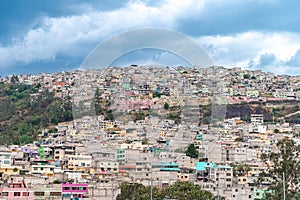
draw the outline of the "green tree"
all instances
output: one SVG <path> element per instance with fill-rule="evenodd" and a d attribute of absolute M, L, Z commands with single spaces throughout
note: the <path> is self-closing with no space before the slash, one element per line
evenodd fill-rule
<path fill-rule="evenodd" d="M 166 102 L 164 105 L 164 109 L 167 110 L 169 109 L 169 104 Z"/>
<path fill-rule="evenodd" d="M 249 79 L 250 78 L 250 74 L 244 74 L 243 77 L 245 79 Z"/>
<path fill-rule="evenodd" d="M 201 200 L 213 200 L 217 199 L 217 198 L 213 196 L 213 194 L 207 191 L 202 190 L 199 186 L 197 186 L 189 182 L 177 182 L 174 184 L 161 189 L 154 187 L 152 189 L 152 195 L 153 199 L 170 199 L 185 200 L 189 199 L 194 200 L 194 199 Z M 117 196 L 116 200 L 148 200 L 150 199 L 151 187 L 147 187 L 141 184 L 134 183 L 134 184 L 123 183 L 120 187 L 121 189 L 121 193 Z"/>
<path fill-rule="evenodd" d="M 246 173 L 247 174 L 251 169 L 250 165 L 248 164 L 247 163 L 244 167 L 244 169 Z"/>
<path fill-rule="evenodd" d="M 136 183 L 132 184 L 126 183 L 124 183 L 120 185 L 121 192 L 117 197 L 116 199 L 119 200 L 131 200 L 135 199 L 142 200 L 146 200 L 150 199 L 150 194 L 151 188 L 149 187 L 147 187 L 141 184 Z M 155 197 L 157 197 L 159 192 L 158 193 L 158 189 L 154 187 L 152 190 L 154 198 Z"/>
<path fill-rule="evenodd" d="M 54 97 L 54 93 L 45 89 L 41 91 L 39 91 L 40 84 L 34 85 L 19 84 L 17 78 L 15 75 L 13 79 L 14 84 L 12 83 L 0 84 L 0 97 L 1 101 L 0 106 L 0 120 L 1 124 L 0 129 L 0 144 L 20 144 L 29 143 L 36 139 L 38 134 L 38 130 L 48 127 L 52 123 L 56 124 L 60 122 L 68 121 L 72 120 L 72 107 L 71 98 L 62 99 Z"/>
<path fill-rule="evenodd" d="M 236 139 L 235 137 L 235 142 L 244 142 L 245 141 L 243 137 L 237 137 Z"/>
<path fill-rule="evenodd" d="M 279 200 L 283 199 L 283 184 L 285 184 L 286 192 L 286 199 L 300 199 L 300 190 L 299 186 L 300 180 L 300 162 L 299 158 L 300 154 L 300 145 L 295 144 L 294 140 L 289 138 L 285 137 L 276 144 L 279 151 L 277 152 L 273 152 L 269 154 L 263 154 L 261 158 L 265 162 L 270 164 L 266 172 L 262 172 L 260 175 L 260 181 L 267 173 L 273 180 L 269 188 L 273 193 L 269 194 L 270 197 L 266 197 L 266 199 Z M 285 178 L 285 182 L 283 182 L 283 175 Z"/>
<path fill-rule="evenodd" d="M 199 186 L 194 185 L 193 183 L 187 182 L 176 182 L 175 184 L 165 188 L 166 189 L 163 189 L 160 196 L 163 196 L 163 198 L 173 199 L 184 200 L 190 199 L 205 200 L 213 200 L 217 198 L 213 196 L 213 194 L 207 191 L 201 190 Z"/>
<path fill-rule="evenodd" d="M 236 173 L 237 169 L 236 170 L 237 165 L 236 167 L 235 163 L 230 163 L 230 165 L 233 169 L 233 176 L 236 177 Z"/>
<path fill-rule="evenodd" d="M 186 153 L 186 155 L 192 158 L 198 158 L 199 156 L 199 151 L 196 149 L 194 144 L 190 144 L 187 149 L 185 153 Z"/>

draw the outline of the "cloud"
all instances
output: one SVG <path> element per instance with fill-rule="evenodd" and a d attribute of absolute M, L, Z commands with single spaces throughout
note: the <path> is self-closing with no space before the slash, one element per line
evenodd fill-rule
<path fill-rule="evenodd" d="M 234 0 L 210 0 L 205 2 L 201 12 L 194 12 L 192 16 L 180 19 L 178 23 L 179 28 L 189 35 L 196 36 L 202 35 L 233 34 L 251 31 L 259 31 L 276 32 L 280 31 L 291 32 L 299 32 L 300 30 L 299 26 L 294 26 L 297 24 L 300 17 L 300 13 L 298 9 L 300 5 L 300 1 L 292 0 L 288 2 L 281 0 L 250 0 L 246 1 Z"/>
<path fill-rule="evenodd" d="M 196 39 L 200 45 L 204 47 L 216 65 L 221 65 L 227 67 L 239 67 L 251 69 L 260 69 L 277 73 L 300 73 L 300 68 L 295 69 L 295 64 L 299 61 L 300 55 L 299 51 L 300 47 L 300 33 L 278 32 L 266 32 L 250 31 L 247 32 L 223 36 L 221 35 L 200 37 Z"/>
<path fill-rule="evenodd" d="M 152 1 L 148 0 L 142 1 L 129 1 L 120 3 L 116 0 L 104 7 L 100 5 L 104 3 L 95 0 L 87 2 L 78 0 L 73 5 L 71 0 L 62 4 L 64 9 L 52 9 L 54 14 L 48 14 L 44 9 L 42 14 L 34 25 L 21 36 L 15 36 L 12 42 L 0 45 L 0 72 L 18 66 L 25 66 L 34 63 L 51 61 L 55 64 L 58 57 L 77 60 L 84 58 L 95 45 L 113 35 L 125 31 L 145 27 L 157 27 L 173 29 L 189 35 L 204 47 L 216 64 L 228 67 L 238 67 L 269 70 L 279 73 L 299 73 L 297 66 L 300 66 L 300 29 L 295 25 L 300 16 L 298 2 L 293 0 L 288 3 L 278 0 L 254 0 L 248 1 L 230 0 L 226 1 L 218 0 L 192 0 L 180 1 L 168 0 Z M 173 57 L 161 54 L 161 61 L 168 62 Z M 36 6 L 34 13 L 39 12 Z"/>
<path fill-rule="evenodd" d="M 140 1 L 131 1 L 127 3 L 125 7 L 120 8 L 116 10 L 103 11 L 99 11 L 89 8 L 87 13 L 63 17 L 45 17 L 41 24 L 36 28 L 29 30 L 23 37 L 15 39 L 12 43 L 4 46 L 0 46 L 0 51 L 1 55 L 0 62 L 0 68 L 10 67 L 21 63 L 26 65 L 34 62 L 41 61 L 54 60 L 58 54 L 64 54 L 74 57 L 87 54 L 91 47 L 109 37 L 110 35 L 140 27 L 158 27 L 173 28 L 177 18 L 183 15 L 189 11 L 195 11 L 202 8 L 198 1 L 198 6 L 194 6 L 196 1 L 189 0 L 184 2 L 166 0 L 159 6 L 150 6 Z"/>
<path fill-rule="evenodd" d="M 180 57 L 170 52 L 164 51 L 165 50 L 149 49 L 140 49 L 128 53 L 124 55 L 123 55 L 117 59 L 111 64 L 114 66 L 123 67 L 128 66 L 133 64 L 142 65 L 148 65 L 167 66 L 176 67 L 182 65 L 192 67 L 187 61 Z"/>

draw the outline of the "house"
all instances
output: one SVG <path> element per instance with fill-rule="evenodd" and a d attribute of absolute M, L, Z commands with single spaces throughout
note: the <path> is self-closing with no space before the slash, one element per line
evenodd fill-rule
<path fill-rule="evenodd" d="M 91 155 L 87 155 L 78 154 L 74 155 L 70 155 L 66 156 L 67 160 L 67 168 L 71 170 L 79 170 L 84 171 L 85 169 L 89 169 L 92 165 L 92 157 Z"/>
<path fill-rule="evenodd" d="M 11 155 L 11 151 L 7 149 L 8 150 L 0 150 L 0 168 L 10 167 L 12 163 Z"/>
<path fill-rule="evenodd" d="M 0 150 L 0 177 L 1 179 L 7 176 L 14 174 L 19 174 L 21 168 L 23 167 L 19 166 L 13 166 L 12 159 L 12 151 L 7 149 L 4 149 Z"/>
<path fill-rule="evenodd" d="M 26 199 L 29 200 L 33 200 L 33 189 L 28 186 L 24 180 L 20 181 L 15 181 L 12 179 L 11 179 L 7 182 L 2 184 L 0 188 L 0 197 L 1 199 L 12 200 L 22 200 Z"/>
<path fill-rule="evenodd" d="M 38 187 L 34 188 L 34 200 L 47 199 L 62 199 L 62 189 L 60 183 L 59 185 L 55 185 L 52 187 Z"/>
<path fill-rule="evenodd" d="M 264 124 L 263 126 L 264 120 L 263 114 L 251 114 L 251 123 L 249 128 L 249 132 L 258 133 L 266 133 L 267 128 Z"/>
<path fill-rule="evenodd" d="M 119 164 L 118 162 L 114 161 L 100 161 L 100 165 L 99 167 L 101 172 L 116 172 L 114 173 L 118 172 Z"/>
<path fill-rule="evenodd" d="M 233 168 L 229 166 L 219 165 L 216 164 L 211 162 L 197 162 L 196 164 L 196 168 L 197 178 L 198 182 L 209 182 L 218 183 L 222 187 L 227 188 L 231 188 L 233 183 Z"/>
<path fill-rule="evenodd" d="M 84 183 L 63 183 L 62 186 L 62 199 L 77 198 L 88 198 L 88 193 L 89 195 L 88 188 L 88 184 Z"/>
<path fill-rule="evenodd" d="M 177 175 L 177 177 L 178 181 L 191 182 L 193 183 L 196 182 L 196 171 L 195 169 L 187 168 L 180 168 L 180 170 Z"/>
<path fill-rule="evenodd" d="M 53 177 L 55 173 L 60 171 L 60 167 L 56 166 L 57 165 L 53 162 L 51 163 L 50 161 L 42 160 L 35 160 L 37 161 L 33 161 L 30 167 L 30 171 L 32 175 L 41 175 L 49 177 Z"/>

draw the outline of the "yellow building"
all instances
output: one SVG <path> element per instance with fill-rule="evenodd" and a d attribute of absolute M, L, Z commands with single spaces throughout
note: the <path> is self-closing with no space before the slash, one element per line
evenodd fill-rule
<path fill-rule="evenodd" d="M 7 175 L 15 175 L 19 174 L 22 167 L 18 166 L 12 166 L 11 150 L 6 149 L 2 149 L 1 151 L 0 149 L 0 173 L 2 176 Z"/>

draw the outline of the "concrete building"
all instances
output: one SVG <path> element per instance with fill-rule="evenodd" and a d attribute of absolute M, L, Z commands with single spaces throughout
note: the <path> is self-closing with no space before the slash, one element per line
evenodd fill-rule
<path fill-rule="evenodd" d="M 15 181 L 12 179 L 10 180 L 2 185 L 1 184 L 0 193 L 0 197 L 1 199 L 12 200 L 25 200 L 23 199 L 33 200 L 33 189 L 28 186 L 24 180 L 22 181 Z"/>

